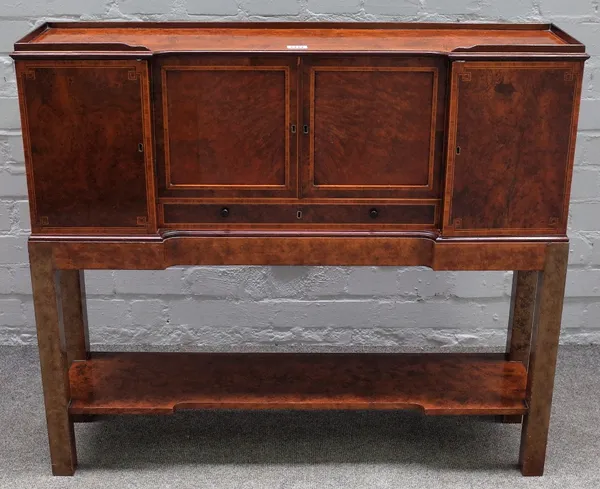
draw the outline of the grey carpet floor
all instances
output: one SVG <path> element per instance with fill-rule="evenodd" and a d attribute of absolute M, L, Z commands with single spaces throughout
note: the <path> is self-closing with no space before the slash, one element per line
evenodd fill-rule
<path fill-rule="evenodd" d="M 36 349 L 28 347 L 0 347 L 0 488 L 258 488 L 281 489 L 304 488 L 335 489 L 374 488 L 600 488 L 600 347 L 563 347 L 560 351 L 545 477 L 539 478 L 522 478 L 516 467 L 520 435 L 520 426 L 496 424 L 487 419 L 463 417 L 429 417 L 407 412 L 247 412 L 213 411 L 186 412 L 164 417 L 117 417 L 75 426 L 80 466 L 75 477 L 51 477 Z"/>

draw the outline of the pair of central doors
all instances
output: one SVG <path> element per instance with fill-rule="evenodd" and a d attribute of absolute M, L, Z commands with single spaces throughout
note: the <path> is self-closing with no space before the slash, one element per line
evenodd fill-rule
<path fill-rule="evenodd" d="M 189 55 L 159 55 L 153 64 L 156 152 L 159 200 L 164 203 L 190 199 L 197 202 L 208 200 L 278 199 L 390 199 L 431 200 L 440 198 L 440 178 L 443 144 L 446 80 L 445 60 L 441 57 L 288 55 Z"/>

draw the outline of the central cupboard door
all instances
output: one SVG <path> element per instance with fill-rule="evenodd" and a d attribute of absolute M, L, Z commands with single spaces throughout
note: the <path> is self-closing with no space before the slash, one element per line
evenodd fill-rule
<path fill-rule="evenodd" d="M 446 64 L 441 57 L 394 57 L 372 56 L 341 57 L 311 56 L 303 60 L 303 82 L 302 192 L 303 197 L 374 198 L 410 198 L 437 199 L 440 195 L 440 177 L 443 143 L 446 73 Z"/>
<path fill-rule="evenodd" d="M 214 56 L 198 54 L 171 55 L 158 56 L 153 66 L 154 77 L 157 154 L 157 166 L 159 198 L 196 198 L 295 197 L 297 193 L 296 135 L 297 97 L 297 58 L 292 56 Z"/>

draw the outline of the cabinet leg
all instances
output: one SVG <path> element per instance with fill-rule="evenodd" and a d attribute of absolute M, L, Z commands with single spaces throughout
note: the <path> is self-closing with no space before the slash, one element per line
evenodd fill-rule
<path fill-rule="evenodd" d="M 527 392 L 528 411 L 523 420 L 519 462 L 522 474 L 529 476 L 539 476 L 543 474 L 551 409 L 556 361 L 561 323 L 568 257 L 568 243 L 553 243 L 548 245 L 544 269 L 539 274 L 533 325 L 533 337 L 528 369 Z"/>
<path fill-rule="evenodd" d="M 523 363 L 527 366 L 529 358 L 535 305 L 536 293 L 538 278 L 538 272 L 534 271 L 514 271 L 512 289 L 510 310 L 506 351 L 507 360 L 514 361 L 519 361 Z M 522 415 L 507 415 L 500 417 L 500 421 L 506 423 L 522 423 Z"/>
<path fill-rule="evenodd" d="M 85 300 L 85 291 L 84 272 L 79 270 L 63 270 L 59 272 L 59 286 L 60 306 L 62 310 L 62 316 L 65 341 L 65 346 L 67 357 L 67 364 L 71 365 L 72 361 L 77 360 L 83 360 L 87 359 L 89 350 L 89 341 L 87 321 L 87 310 Z"/>
<path fill-rule="evenodd" d="M 65 340 L 61 326 L 63 314 L 60 290 L 61 282 L 58 271 L 54 269 L 51 248 L 44 243 L 30 243 L 29 248 L 35 315 L 43 390 L 53 475 L 73 475 L 77 464 L 73 423 L 68 414 L 68 406 L 70 399 L 70 390 L 68 376 L 68 367 Z"/>

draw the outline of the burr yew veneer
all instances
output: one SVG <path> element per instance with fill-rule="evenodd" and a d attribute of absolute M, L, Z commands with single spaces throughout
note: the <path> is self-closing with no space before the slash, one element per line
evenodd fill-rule
<path fill-rule="evenodd" d="M 427 414 L 500 415 L 504 421 L 523 422 L 520 461 L 522 474 L 540 476 L 543 472 L 568 253 L 566 227 L 585 47 L 554 25 L 252 23 L 248 24 L 140 23 L 46 23 L 16 43 L 14 51 L 22 121 L 32 229 L 29 246 L 37 327 L 53 474 L 74 474 L 76 459 L 73 423 L 94 415 L 171 413 L 178 409 L 223 408 L 266 409 L 418 409 Z M 162 269 L 176 265 L 339 265 L 426 266 L 436 270 L 514 270 L 507 352 L 501 355 L 110 353 L 89 352 L 83 276 L 84 269 Z"/>

